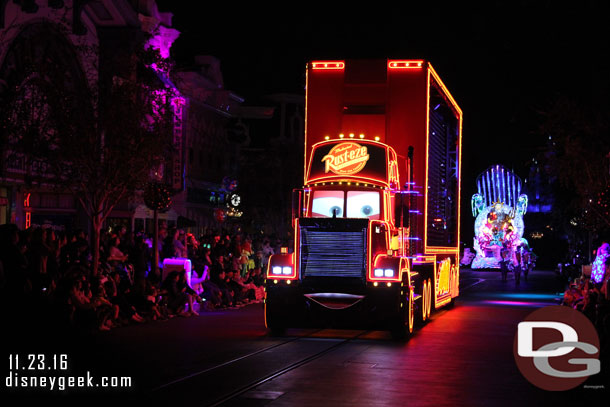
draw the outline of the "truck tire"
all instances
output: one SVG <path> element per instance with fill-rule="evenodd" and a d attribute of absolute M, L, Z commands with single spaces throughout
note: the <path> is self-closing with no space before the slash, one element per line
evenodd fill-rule
<path fill-rule="evenodd" d="M 273 324 L 275 325 L 268 325 L 268 328 L 267 326 L 269 336 L 276 337 L 284 336 L 286 330 L 285 326 L 281 325 L 277 325 Z"/>
<path fill-rule="evenodd" d="M 432 281 L 429 277 L 428 279 L 424 279 L 421 285 L 421 302 L 420 306 L 418 310 L 418 321 L 421 325 L 428 321 L 431 313 L 432 301 Z"/>
<path fill-rule="evenodd" d="M 414 298 L 414 290 L 410 287 L 409 292 L 406 296 L 407 300 L 404 307 L 403 307 L 399 317 L 391 331 L 392 337 L 396 340 L 407 340 L 412 334 L 414 330 L 415 309 Z"/>
<path fill-rule="evenodd" d="M 276 316 L 274 316 L 272 312 L 270 313 L 269 307 L 265 303 L 265 322 L 267 330 L 270 336 L 280 336 L 284 335 L 286 329 L 286 325 L 281 319 Z"/>

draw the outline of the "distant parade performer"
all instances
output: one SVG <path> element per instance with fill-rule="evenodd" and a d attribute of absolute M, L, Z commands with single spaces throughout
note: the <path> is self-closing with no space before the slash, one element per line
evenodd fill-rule
<path fill-rule="evenodd" d="M 506 243 L 503 243 L 502 248 L 500 252 L 501 256 L 500 266 L 502 275 L 502 281 L 507 281 L 508 272 L 513 270 L 514 266 L 512 260 L 512 252 Z"/>
<path fill-rule="evenodd" d="M 596 259 L 594 261 L 592 265 L 591 274 L 591 279 L 594 284 L 599 288 L 607 281 L 610 276 L 610 263 L 610 244 L 604 242 L 597 251 Z"/>

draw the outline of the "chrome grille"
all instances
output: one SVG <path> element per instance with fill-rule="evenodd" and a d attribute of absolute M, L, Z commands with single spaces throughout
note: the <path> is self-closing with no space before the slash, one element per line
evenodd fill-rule
<path fill-rule="evenodd" d="M 366 228 L 356 231 L 321 230 L 316 227 L 302 227 L 300 235 L 301 248 L 300 259 L 301 273 L 302 277 L 353 277 L 364 278 L 365 274 L 366 260 Z"/>

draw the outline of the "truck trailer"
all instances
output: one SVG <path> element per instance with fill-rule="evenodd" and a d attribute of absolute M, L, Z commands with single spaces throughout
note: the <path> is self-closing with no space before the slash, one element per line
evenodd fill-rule
<path fill-rule="evenodd" d="M 384 329 L 401 338 L 408 337 L 418 322 L 425 323 L 435 309 L 452 305 L 459 292 L 460 173 L 462 112 L 430 63 L 424 60 L 391 60 L 372 60 L 312 61 L 306 67 L 306 114 L 304 172 L 304 186 L 293 191 L 292 221 L 294 230 L 294 248 L 270 257 L 266 271 L 265 324 L 273 332 L 280 332 L 289 327 L 322 327 Z"/>

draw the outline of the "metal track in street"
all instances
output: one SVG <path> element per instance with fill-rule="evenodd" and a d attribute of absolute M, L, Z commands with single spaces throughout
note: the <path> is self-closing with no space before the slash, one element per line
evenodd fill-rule
<path fill-rule="evenodd" d="M 179 387 L 190 386 L 197 387 L 199 382 L 205 377 L 218 371 L 225 367 L 232 365 L 237 366 L 239 362 L 254 358 L 262 353 L 272 351 L 278 351 L 278 348 L 285 347 L 296 342 L 304 342 L 314 339 L 323 342 L 332 341 L 329 345 L 288 365 L 265 374 L 261 377 L 226 393 L 205 404 L 207 406 L 219 406 L 263 384 L 287 373 L 321 357 L 329 353 L 370 332 L 363 330 L 347 338 L 321 338 L 314 336 L 325 329 L 320 329 L 302 336 L 298 336 L 282 342 L 258 350 L 197 372 L 162 385 L 152 390 L 151 396 L 164 398 L 168 394 L 172 394 L 179 391 Z"/>
<path fill-rule="evenodd" d="M 238 357 L 217 365 L 191 374 L 172 381 L 162 385 L 152 390 L 154 392 L 158 391 L 171 386 L 188 380 L 198 376 L 226 366 L 243 360 L 259 354 L 290 343 L 300 339 L 310 337 L 314 334 L 321 331 L 321 329 L 311 333 L 303 336 L 299 336 L 295 337 L 283 342 L 268 346 L 258 350 L 242 356 Z"/>
<path fill-rule="evenodd" d="M 371 331 L 362 331 L 359 333 L 349 338 L 344 339 L 341 341 L 334 344 L 328 348 L 292 364 L 255 382 L 241 388 L 240 388 L 209 405 L 211 407 L 219 406 L 263 384 L 315 360 L 331 352 L 355 339 Z"/>

